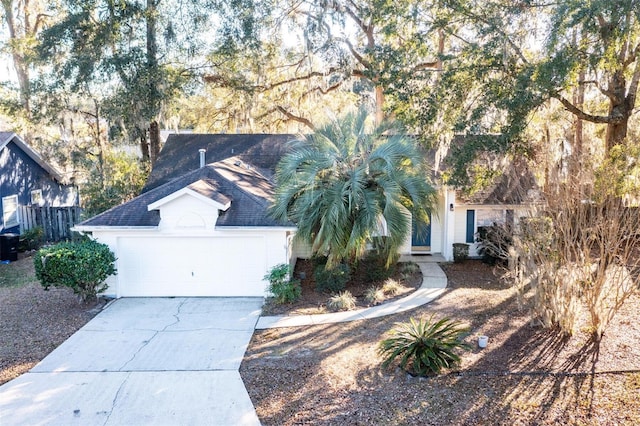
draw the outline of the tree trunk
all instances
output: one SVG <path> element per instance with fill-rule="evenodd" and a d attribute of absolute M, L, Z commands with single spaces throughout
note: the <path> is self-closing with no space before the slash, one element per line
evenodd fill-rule
<path fill-rule="evenodd" d="M 610 93 L 609 97 L 610 101 L 608 116 L 612 119 L 607 125 L 605 140 L 607 153 L 616 145 L 623 143 L 627 135 L 628 123 L 629 118 L 633 109 L 633 105 L 629 105 L 630 98 L 626 96 L 626 79 L 622 71 L 617 71 L 610 77 L 608 90 Z"/>
<path fill-rule="evenodd" d="M 13 1 L 9 0 L 2 0 L 2 4 L 5 12 L 5 18 L 9 32 L 10 42 L 8 45 L 11 52 L 14 67 L 17 77 L 20 90 L 20 101 L 23 108 L 29 117 L 30 112 L 30 81 L 28 68 L 23 54 L 17 48 L 19 36 L 17 32 L 15 17 L 13 7 Z M 30 23 L 28 7 L 28 2 L 24 3 L 24 18 L 25 34 L 21 37 L 26 37 L 26 32 L 29 31 Z"/>
<path fill-rule="evenodd" d="M 579 116 L 574 116 L 574 138 L 572 158 L 570 166 L 570 176 L 574 181 L 577 185 L 581 182 L 580 173 L 582 169 L 583 153 L 583 121 Z M 584 68 L 580 70 L 578 77 L 578 86 L 574 95 L 574 103 L 578 108 L 582 109 L 584 105 L 584 98 L 585 88 L 584 86 L 585 74 Z"/>
<path fill-rule="evenodd" d="M 382 86 L 377 85 L 375 88 L 375 99 L 376 103 L 375 116 L 376 125 L 380 125 L 384 120 L 384 105 L 385 99 L 384 90 Z"/>
<path fill-rule="evenodd" d="M 138 129 L 139 135 L 140 147 L 141 151 L 142 159 L 145 162 L 150 161 L 150 151 L 149 144 L 147 140 L 146 132 L 142 129 Z"/>
<path fill-rule="evenodd" d="M 155 164 L 160 151 L 160 132 L 158 122 L 154 120 L 150 123 L 149 134 L 149 141 L 150 155 L 151 165 Z"/>
<path fill-rule="evenodd" d="M 149 141 L 148 150 L 151 163 L 154 164 L 160 151 L 160 141 L 159 126 L 157 120 L 157 116 L 160 110 L 159 69 L 157 55 L 158 50 L 156 37 L 157 17 L 157 6 L 160 0 L 146 0 L 146 43 L 147 65 L 147 95 L 147 99 L 149 110 Z"/>

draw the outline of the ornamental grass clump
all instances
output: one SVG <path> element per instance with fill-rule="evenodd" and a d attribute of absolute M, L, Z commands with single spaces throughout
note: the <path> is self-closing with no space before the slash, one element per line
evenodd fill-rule
<path fill-rule="evenodd" d="M 396 296 L 402 292 L 405 288 L 402 284 L 397 281 L 393 279 L 389 278 L 383 284 L 381 289 L 385 295 L 392 296 Z"/>
<path fill-rule="evenodd" d="M 372 286 L 367 289 L 364 296 L 366 302 L 370 305 L 377 305 L 381 303 L 385 300 L 385 295 L 383 290 L 379 287 Z"/>
<path fill-rule="evenodd" d="M 327 303 L 328 308 L 333 311 L 340 311 L 351 310 L 355 308 L 356 304 L 356 300 L 354 296 L 348 291 L 343 291 L 331 297 Z"/>
<path fill-rule="evenodd" d="M 411 317 L 408 323 L 398 323 L 392 331 L 390 337 L 381 341 L 378 350 L 379 355 L 383 358 L 383 367 L 387 367 L 398 358 L 400 358 L 400 367 L 412 375 L 421 376 L 440 373 L 443 369 L 454 368 L 460 364 L 461 358 L 456 352 L 460 349 L 466 349 L 470 347 L 461 340 L 469 330 L 458 322 L 445 317 L 435 322 L 432 317 L 427 320 L 416 320 Z"/>

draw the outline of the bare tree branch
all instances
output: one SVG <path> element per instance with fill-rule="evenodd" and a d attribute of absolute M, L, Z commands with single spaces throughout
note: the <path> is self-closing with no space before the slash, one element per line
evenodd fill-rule
<path fill-rule="evenodd" d="M 288 111 L 283 107 L 279 105 L 270 109 L 256 118 L 261 119 L 275 112 L 279 112 L 285 116 L 287 121 L 294 121 L 302 124 L 308 127 L 312 130 L 315 130 L 315 126 L 313 125 L 311 121 L 303 117 L 298 116 Z"/>
<path fill-rule="evenodd" d="M 580 119 L 595 123 L 609 124 L 613 124 L 622 122 L 622 117 L 602 116 L 598 116 L 587 113 L 580 109 L 574 105 L 568 100 L 558 93 L 554 93 L 550 95 L 561 102 L 566 109 Z"/>

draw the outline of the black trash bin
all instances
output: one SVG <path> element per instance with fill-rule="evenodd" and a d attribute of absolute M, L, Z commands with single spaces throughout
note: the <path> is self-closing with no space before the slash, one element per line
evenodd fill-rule
<path fill-rule="evenodd" d="M 18 259 L 18 254 L 19 234 L 0 234 L 0 260 L 17 261 Z"/>

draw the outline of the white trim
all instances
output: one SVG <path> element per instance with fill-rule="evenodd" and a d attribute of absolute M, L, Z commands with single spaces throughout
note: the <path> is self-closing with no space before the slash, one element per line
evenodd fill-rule
<path fill-rule="evenodd" d="M 230 207 L 231 203 L 230 201 L 224 204 L 218 202 L 202 195 L 188 188 L 183 188 L 179 190 L 148 205 L 148 211 L 157 210 L 164 205 L 184 195 L 187 195 L 197 199 L 211 205 L 219 210 L 226 211 Z"/>
<path fill-rule="evenodd" d="M 31 205 L 35 205 L 40 206 L 44 205 L 44 202 L 43 193 L 42 189 L 35 189 L 30 191 L 30 201 Z M 35 201 L 34 198 L 34 194 L 37 195 Z"/>
<path fill-rule="evenodd" d="M 271 226 L 216 226 L 216 231 L 223 231 L 227 230 L 232 231 L 250 231 L 254 230 L 259 231 L 290 231 L 297 232 L 297 227 Z"/>
<path fill-rule="evenodd" d="M 159 228 L 156 226 L 99 226 L 83 225 L 79 225 L 71 228 L 72 231 L 77 232 L 83 232 L 106 231 L 112 231 L 139 232 L 137 231 L 146 232 L 157 231 Z"/>
<path fill-rule="evenodd" d="M 8 195 L 9 196 L 2 197 L 2 211 L 3 229 L 12 228 L 20 225 L 19 208 L 18 194 Z M 7 213 L 7 205 L 12 203 L 15 207 L 12 212 Z M 14 218 L 14 221 L 7 221 L 7 216 Z"/>

